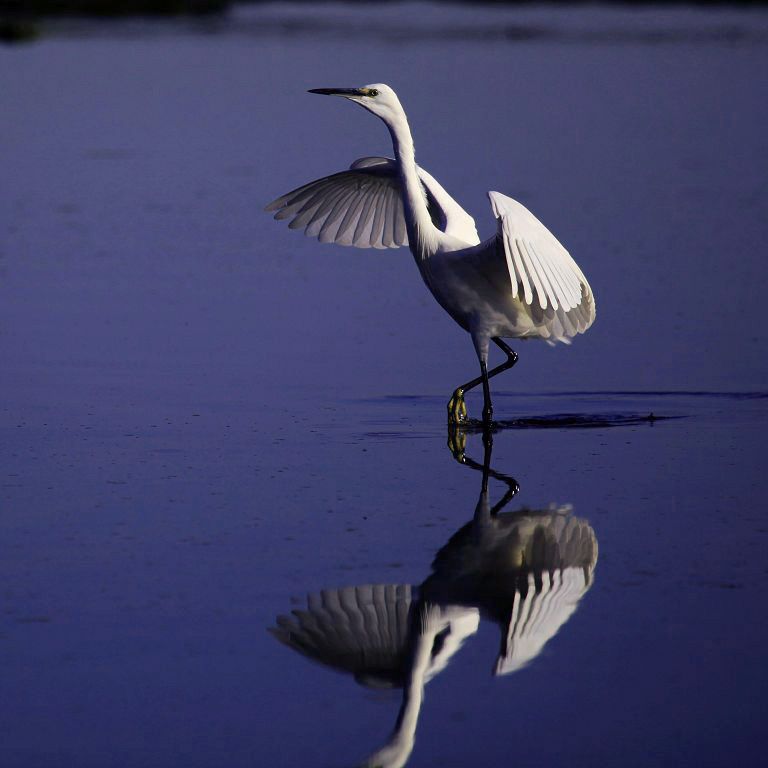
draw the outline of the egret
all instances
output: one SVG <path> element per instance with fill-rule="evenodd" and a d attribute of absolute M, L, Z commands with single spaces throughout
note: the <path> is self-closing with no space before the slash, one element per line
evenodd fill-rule
<path fill-rule="evenodd" d="M 583 272 L 551 232 L 519 202 L 492 190 L 488 195 L 497 224 L 496 234 L 481 243 L 473 219 L 430 174 L 416 164 L 413 140 L 404 110 L 394 90 L 385 84 L 373 84 L 358 88 L 313 88 L 310 93 L 344 97 L 382 119 L 391 134 L 395 158 L 367 157 L 355 161 L 348 170 L 310 182 L 274 200 L 265 210 L 275 211 L 275 219 L 290 219 L 289 226 L 321 241 L 365 248 L 393 248 L 409 245 L 423 280 L 437 301 L 460 326 L 470 334 L 480 363 L 480 375 L 455 389 L 448 403 L 448 421 L 457 424 L 467 420 L 464 394 L 482 383 L 484 400 L 483 424 L 491 424 L 493 409 L 488 380 L 513 366 L 518 356 L 503 339 L 542 339 L 550 343 L 570 343 L 570 339 L 588 329 L 595 319 L 595 299 Z M 488 371 L 489 344 L 491 340 L 507 356 L 505 361 Z"/>

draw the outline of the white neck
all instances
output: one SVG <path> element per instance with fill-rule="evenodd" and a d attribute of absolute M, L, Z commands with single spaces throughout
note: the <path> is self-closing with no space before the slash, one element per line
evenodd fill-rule
<path fill-rule="evenodd" d="M 401 111 L 395 119 L 386 123 L 391 135 L 396 159 L 398 165 L 403 191 L 403 202 L 410 248 L 418 263 L 435 253 L 438 239 L 437 231 L 430 216 L 424 191 L 419 179 L 415 159 L 414 144 L 405 113 Z"/>
<path fill-rule="evenodd" d="M 424 697 L 425 676 L 429 666 L 434 638 L 437 632 L 430 632 L 425 635 L 418 635 L 415 640 L 409 673 L 404 686 L 402 703 L 395 728 L 387 744 L 368 758 L 364 763 L 365 767 L 388 768 L 402 768 L 406 763 L 414 747 L 416 730 L 420 711 Z"/>
<path fill-rule="evenodd" d="M 479 618 L 479 609 L 454 606 L 436 606 L 425 602 L 419 605 L 409 632 L 409 644 L 410 656 L 407 675 L 404 686 L 402 703 L 395 729 L 387 744 L 369 758 L 364 765 L 382 768 L 402 768 L 413 750 L 419 714 L 424 698 L 424 688 L 426 681 L 445 668 L 453 655 L 461 646 L 466 638 L 478 630 Z M 434 646 L 437 635 L 448 629 L 439 653 L 433 657 Z"/>

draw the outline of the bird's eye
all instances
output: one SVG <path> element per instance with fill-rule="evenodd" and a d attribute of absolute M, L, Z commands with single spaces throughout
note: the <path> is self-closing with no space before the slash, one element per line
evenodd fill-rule
<path fill-rule="evenodd" d="M 366 94 L 370 97 L 375 97 L 379 95 L 379 91 L 376 89 L 369 89 L 368 94 Z"/>

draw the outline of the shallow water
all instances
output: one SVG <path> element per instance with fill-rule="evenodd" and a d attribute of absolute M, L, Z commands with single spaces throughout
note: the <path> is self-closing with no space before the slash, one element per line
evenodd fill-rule
<path fill-rule="evenodd" d="M 251 8 L 214 27 L 64 24 L 34 45 L 0 51 L 0 135 L 4 168 L 0 206 L 0 697 L 0 766 L 335 766 L 360 764 L 390 739 L 405 693 L 381 688 L 382 679 L 407 684 L 409 735 L 401 729 L 396 756 L 410 765 L 735 765 L 759 762 L 766 692 L 766 477 L 761 460 L 768 404 L 762 296 L 767 217 L 764 77 L 768 18 L 764 13 L 488 10 L 415 6 L 359 10 Z M 396 86 L 410 115 L 420 161 L 475 214 L 481 235 L 493 231 L 484 191 L 497 188 L 525 202 L 560 236 L 583 267 L 597 295 L 597 324 L 568 349 L 518 344 L 519 365 L 493 382 L 498 429 L 488 452 L 477 429 L 449 435 L 444 406 L 451 389 L 475 373 L 472 346 L 426 293 L 407 252 L 380 253 L 321 246 L 274 222 L 260 208 L 278 193 L 388 148 L 384 129 L 358 109 L 303 94 L 307 87 L 355 85 L 377 79 Z M 297 653 L 276 628 L 320 620 L 311 611 L 324 589 L 326 602 L 348 600 Z M 546 532 L 568 518 L 594 546 L 579 561 Z M 499 508 L 496 524 L 484 519 L 478 497 Z M 525 532 L 534 509 L 542 545 Z M 476 123 L 454 115 L 459 107 L 486 116 Z M 505 652 L 503 636 L 529 608 Z M 512 25 L 537 34 L 493 34 Z M 487 458 L 489 499 L 480 496 Z"/>

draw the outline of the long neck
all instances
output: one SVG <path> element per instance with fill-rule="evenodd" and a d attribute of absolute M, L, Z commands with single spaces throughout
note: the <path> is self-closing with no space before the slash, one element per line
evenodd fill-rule
<path fill-rule="evenodd" d="M 395 728 L 385 746 L 370 756 L 363 765 L 367 768 L 400 768 L 406 764 L 413 749 L 420 710 L 424 699 L 424 681 L 429 665 L 435 632 L 417 635 L 414 641 L 410 665 L 404 687 L 402 703 Z"/>
<path fill-rule="evenodd" d="M 403 192 L 403 199 L 409 243 L 413 254 L 417 262 L 427 258 L 434 252 L 437 242 L 437 231 L 431 219 L 422 185 L 419 179 L 415 159 L 414 143 L 404 111 L 395 121 L 387 124 L 392 138 L 395 155 L 399 170 Z"/>
<path fill-rule="evenodd" d="M 414 741 L 417 722 L 424 695 L 425 674 L 429 666 L 435 633 L 431 632 L 425 635 L 417 637 L 408 677 L 405 681 L 402 705 L 398 717 L 395 733 L 401 738 L 405 737 L 412 746 Z"/>

